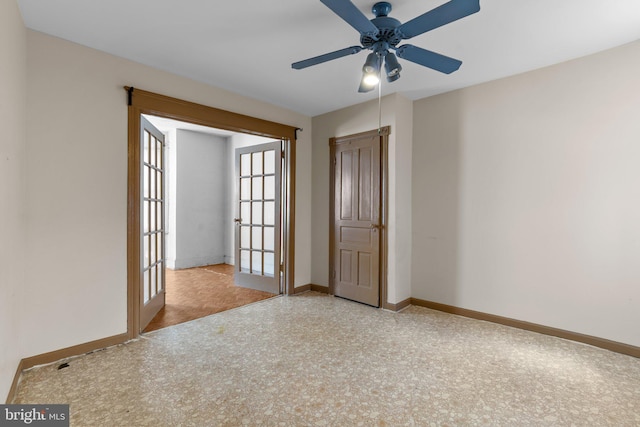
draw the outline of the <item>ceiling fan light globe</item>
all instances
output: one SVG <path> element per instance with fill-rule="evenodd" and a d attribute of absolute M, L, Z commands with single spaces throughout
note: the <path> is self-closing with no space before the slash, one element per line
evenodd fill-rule
<path fill-rule="evenodd" d="M 380 68 L 380 60 L 377 54 L 375 53 L 370 53 L 367 57 L 367 58 L 364 65 L 363 66 L 363 72 L 366 74 L 370 74 L 377 73 Z"/>
<path fill-rule="evenodd" d="M 391 83 L 399 79 L 400 78 L 400 74 L 399 72 L 392 75 L 387 75 L 387 80 L 390 84 Z"/>
<path fill-rule="evenodd" d="M 385 68 L 386 74 L 389 81 L 393 81 L 397 80 L 402 69 L 401 65 L 399 63 L 395 54 L 389 52 L 385 58 Z M 393 80 L 389 80 L 389 79 L 393 78 Z"/>
<path fill-rule="evenodd" d="M 399 76 L 401 69 L 402 68 L 389 69 L 389 67 L 386 67 L 386 73 L 387 77 L 392 77 Z"/>
<path fill-rule="evenodd" d="M 370 74 L 365 74 L 363 77 L 363 84 L 368 87 L 372 87 L 376 85 L 380 82 L 380 80 L 377 74 L 369 73 Z"/>

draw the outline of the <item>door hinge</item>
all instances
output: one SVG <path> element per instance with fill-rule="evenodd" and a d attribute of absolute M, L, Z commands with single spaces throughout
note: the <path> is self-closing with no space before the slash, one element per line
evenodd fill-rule
<path fill-rule="evenodd" d="M 284 270 L 284 264 L 280 264 L 279 270 L 280 272 L 284 272 L 285 268 Z"/>

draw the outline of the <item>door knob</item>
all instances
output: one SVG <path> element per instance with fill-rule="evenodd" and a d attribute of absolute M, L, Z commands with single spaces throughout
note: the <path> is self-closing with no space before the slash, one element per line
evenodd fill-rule
<path fill-rule="evenodd" d="M 380 229 L 381 227 L 381 225 L 375 224 L 371 224 L 370 228 L 373 229 Z"/>
<path fill-rule="evenodd" d="M 243 220 L 240 218 L 234 218 L 234 222 L 239 223 Z"/>

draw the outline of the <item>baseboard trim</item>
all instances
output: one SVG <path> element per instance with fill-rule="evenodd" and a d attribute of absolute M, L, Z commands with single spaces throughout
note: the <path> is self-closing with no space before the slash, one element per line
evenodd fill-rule
<path fill-rule="evenodd" d="M 225 256 L 218 256 L 216 257 L 198 257 L 182 259 L 174 259 L 174 270 L 179 270 L 205 266 L 212 265 L 223 264 L 227 262 Z"/>
<path fill-rule="evenodd" d="M 635 346 L 606 339 L 538 324 L 505 317 L 434 302 L 423 300 L 416 298 L 411 298 L 411 304 L 465 317 L 482 320 L 539 333 L 579 342 L 623 354 L 635 357 L 640 359 L 640 347 Z"/>
<path fill-rule="evenodd" d="M 326 286 L 311 284 L 310 287 L 311 287 L 311 291 L 313 291 L 321 293 L 329 294 L 329 288 Z"/>
<path fill-rule="evenodd" d="M 129 340 L 129 334 L 125 333 L 77 345 L 30 357 L 20 360 L 10 389 L 6 401 L 7 405 L 14 400 L 22 372 L 27 369 L 40 365 L 44 365 L 58 361 L 63 359 L 88 353 L 108 347 L 124 343 Z"/>
<path fill-rule="evenodd" d="M 299 286 L 294 288 L 293 296 L 294 295 L 300 294 L 302 293 L 312 291 L 328 294 L 328 287 L 314 284 L 306 284 L 308 285 Z"/>
<path fill-rule="evenodd" d="M 49 364 L 59 360 L 92 352 L 101 349 L 123 343 L 129 340 L 129 334 L 125 333 L 89 342 L 38 355 L 26 358 L 22 360 L 22 370 L 30 368 L 39 365 Z"/>
<path fill-rule="evenodd" d="M 388 310 L 396 312 L 402 310 L 412 304 L 412 298 L 408 298 L 398 303 L 390 303 L 386 302 L 384 303 L 382 308 Z"/>
<path fill-rule="evenodd" d="M 305 292 L 312 291 L 327 294 L 329 294 L 329 287 L 315 284 L 309 284 L 294 288 L 294 295 L 300 294 Z M 397 312 L 411 305 L 412 301 L 412 298 L 408 298 L 398 303 L 392 303 L 384 302 L 381 308 L 392 311 Z"/>
<path fill-rule="evenodd" d="M 311 285 L 309 284 L 301 286 L 295 287 L 294 287 L 293 291 L 293 295 L 301 294 L 302 293 L 311 291 Z"/>

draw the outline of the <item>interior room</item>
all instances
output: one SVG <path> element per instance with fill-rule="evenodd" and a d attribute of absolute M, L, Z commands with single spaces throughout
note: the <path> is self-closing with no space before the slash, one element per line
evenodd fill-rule
<path fill-rule="evenodd" d="M 502 1 L 452 0 L 380 2 L 361 0 L 254 2 L 155 1 L 8 0 L 0 2 L 0 118 L 4 135 L 0 143 L 0 394 L 8 404 L 70 403 L 73 425 L 197 425 L 212 419 L 214 425 L 287 423 L 296 425 L 640 425 L 640 166 L 640 4 L 635 0 Z M 279 209 L 274 224 L 219 223 L 226 247 L 198 249 L 194 243 L 181 250 L 190 263 L 230 263 L 233 227 L 268 228 L 281 243 L 258 252 L 272 256 L 274 276 L 268 283 L 282 296 L 140 336 L 146 306 L 142 293 L 144 249 L 142 171 L 145 166 L 141 145 L 142 113 L 281 141 L 281 191 L 272 199 L 248 197 L 246 204 L 271 203 Z M 154 261 L 181 266 L 179 241 L 172 252 Z M 246 176 L 253 181 L 277 175 L 262 169 Z M 373 69 L 380 82 L 366 87 L 364 78 Z M 196 154 L 189 165 L 201 172 L 203 156 Z M 159 384 L 185 386 L 158 393 Z M 227 160 L 239 152 L 226 146 Z M 359 299 L 365 287 L 372 299 Z"/>
<path fill-rule="evenodd" d="M 145 114 L 146 119 L 164 135 L 165 177 L 164 181 L 166 197 L 164 213 L 166 245 L 164 249 L 166 258 L 165 275 L 166 304 L 142 330 L 146 332 L 256 302 L 275 295 L 236 285 L 234 279 L 234 248 L 236 208 L 234 204 L 235 184 L 235 149 L 272 141 L 266 138 L 216 129 Z"/>

